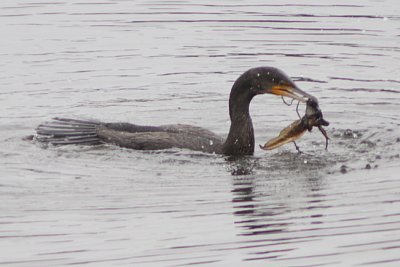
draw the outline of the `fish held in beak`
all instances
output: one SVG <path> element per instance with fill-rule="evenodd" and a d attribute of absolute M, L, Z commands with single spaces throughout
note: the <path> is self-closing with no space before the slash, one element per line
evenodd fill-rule
<path fill-rule="evenodd" d="M 278 136 L 270 140 L 260 147 L 265 150 L 271 150 L 279 147 L 290 142 L 293 142 L 303 136 L 306 130 L 311 131 L 313 127 L 317 127 L 326 139 L 326 144 L 325 149 L 327 150 L 328 146 L 328 142 L 329 138 L 326 131 L 322 126 L 328 126 L 329 122 L 324 119 L 322 112 L 319 107 L 318 103 L 314 97 L 307 100 L 306 114 L 302 118 L 295 121 L 281 131 Z"/>

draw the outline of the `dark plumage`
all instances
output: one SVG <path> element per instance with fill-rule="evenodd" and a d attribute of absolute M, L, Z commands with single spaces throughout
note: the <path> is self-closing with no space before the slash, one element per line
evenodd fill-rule
<path fill-rule="evenodd" d="M 231 122 L 230 130 L 226 140 L 210 131 L 199 127 L 181 124 L 156 126 L 143 126 L 127 123 L 108 123 L 60 118 L 55 118 L 51 121 L 38 126 L 36 130 L 36 139 L 40 142 L 58 145 L 78 144 L 93 145 L 104 143 L 111 143 L 123 147 L 142 150 L 153 150 L 173 148 L 184 148 L 212 153 L 231 155 L 251 155 L 254 151 L 254 135 L 253 126 L 249 112 L 249 106 L 253 97 L 260 94 L 269 93 L 293 98 L 301 101 L 305 101 L 312 96 L 302 91 L 281 71 L 272 67 L 260 67 L 251 69 L 242 74 L 235 82 L 231 90 L 229 101 L 229 111 Z"/>

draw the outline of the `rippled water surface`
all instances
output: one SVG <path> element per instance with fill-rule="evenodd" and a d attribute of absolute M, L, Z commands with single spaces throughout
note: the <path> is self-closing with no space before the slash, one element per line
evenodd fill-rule
<path fill-rule="evenodd" d="M 400 266 L 400 260 L 400 17 L 400 6 L 398 1 L 309 1 L 111 1 L 1 1 L 0 6 L 0 169 L 0 266 L 60 266 L 71 265 L 104 266 Z M 33 133 L 38 124 L 55 116 L 131 122 L 141 124 L 187 123 L 205 127 L 225 136 L 229 128 L 227 100 L 233 81 L 248 68 L 264 65 L 274 66 L 284 70 L 304 90 L 318 97 L 326 119 L 332 123 L 327 129 L 331 139 L 329 150 L 324 150 L 324 138 L 315 130 L 297 142 L 305 154 L 299 155 L 291 144 L 269 152 L 257 149 L 254 156 L 234 159 L 177 149 L 151 152 L 128 150 L 109 145 L 90 147 L 78 146 L 45 148 L 22 138 Z M 264 95 L 254 99 L 251 108 L 257 144 L 263 144 L 296 118 L 295 105 L 288 107 L 277 97 Z"/>

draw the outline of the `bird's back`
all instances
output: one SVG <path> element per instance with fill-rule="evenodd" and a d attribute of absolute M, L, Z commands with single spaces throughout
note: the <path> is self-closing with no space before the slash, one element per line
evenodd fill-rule
<path fill-rule="evenodd" d="M 154 150 L 174 148 L 183 148 L 211 153 L 221 153 L 221 148 L 224 141 L 221 137 L 206 129 L 196 126 L 180 124 L 156 126 L 144 126 L 126 123 L 106 123 L 59 118 L 56 118 L 51 121 L 40 125 L 36 130 L 37 132 L 36 139 L 41 142 L 56 145 L 63 145 L 74 144 L 91 145 L 103 143 L 111 143 L 123 147 L 142 150 Z"/>

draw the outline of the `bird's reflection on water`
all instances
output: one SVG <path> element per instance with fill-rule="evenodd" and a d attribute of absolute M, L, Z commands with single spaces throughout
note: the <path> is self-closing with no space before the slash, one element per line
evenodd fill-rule
<path fill-rule="evenodd" d="M 273 253 L 274 257 L 278 257 L 284 251 L 277 249 L 278 245 L 295 243 L 295 245 L 285 247 L 284 252 L 296 249 L 298 242 L 304 242 L 304 237 L 290 234 L 295 226 L 295 217 L 308 217 L 307 224 L 322 224 L 321 218 L 323 214 L 319 208 L 323 208 L 324 196 L 320 191 L 323 187 L 324 175 L 316 165 L 324 165 L 320 162 L 303 167 L 299 162 L 304 163 L 304 156 L 291 153 L 284 153 L 282 162 L 282 154 L 279 154 L 280 159 L 276 160 L 276 157 L 271 157 L 270 161 L 275 160 L 276 164 L 270 166 L 267 171 L 262 169 L 264 159 L 252 157 L 228 158 L 232 175 L 232 201 L 234 209 L 235 224 L 240 230 L 238 236 L 249 237 L 249 246 L 253 248 L 252 255 Z M 260 251 L 255 252 L 254 247 L 260 247 Z M 296 215 L 299 210 L 300 214 Z"/>
<path fill-rule="evenodd" d="M 290 169 L 276 167 L 266 172 L 260 171 L 260 165 L 261 159 L 247 157 L 231 161 L 232 185 L 232 198 L 234 221 L 235 225 L 239 229 L 238 234 L 243 239 L 243 249 L 247 250 L 245 260 L 250 261 L 264 259 L 284 259 L 290 252 L 298 249 L 303 243 L 316 239 L 311 236 L 305 236 L 297 232 L 297 221 L 301 220 L 301 224 L 321 224 L 323 215 L 320 208 L 324 197 L 319 191 L 323 188 L 323 175 L 316 169 L 311 170 L 295 166 L 296 160 L 291 163 Z"/>

